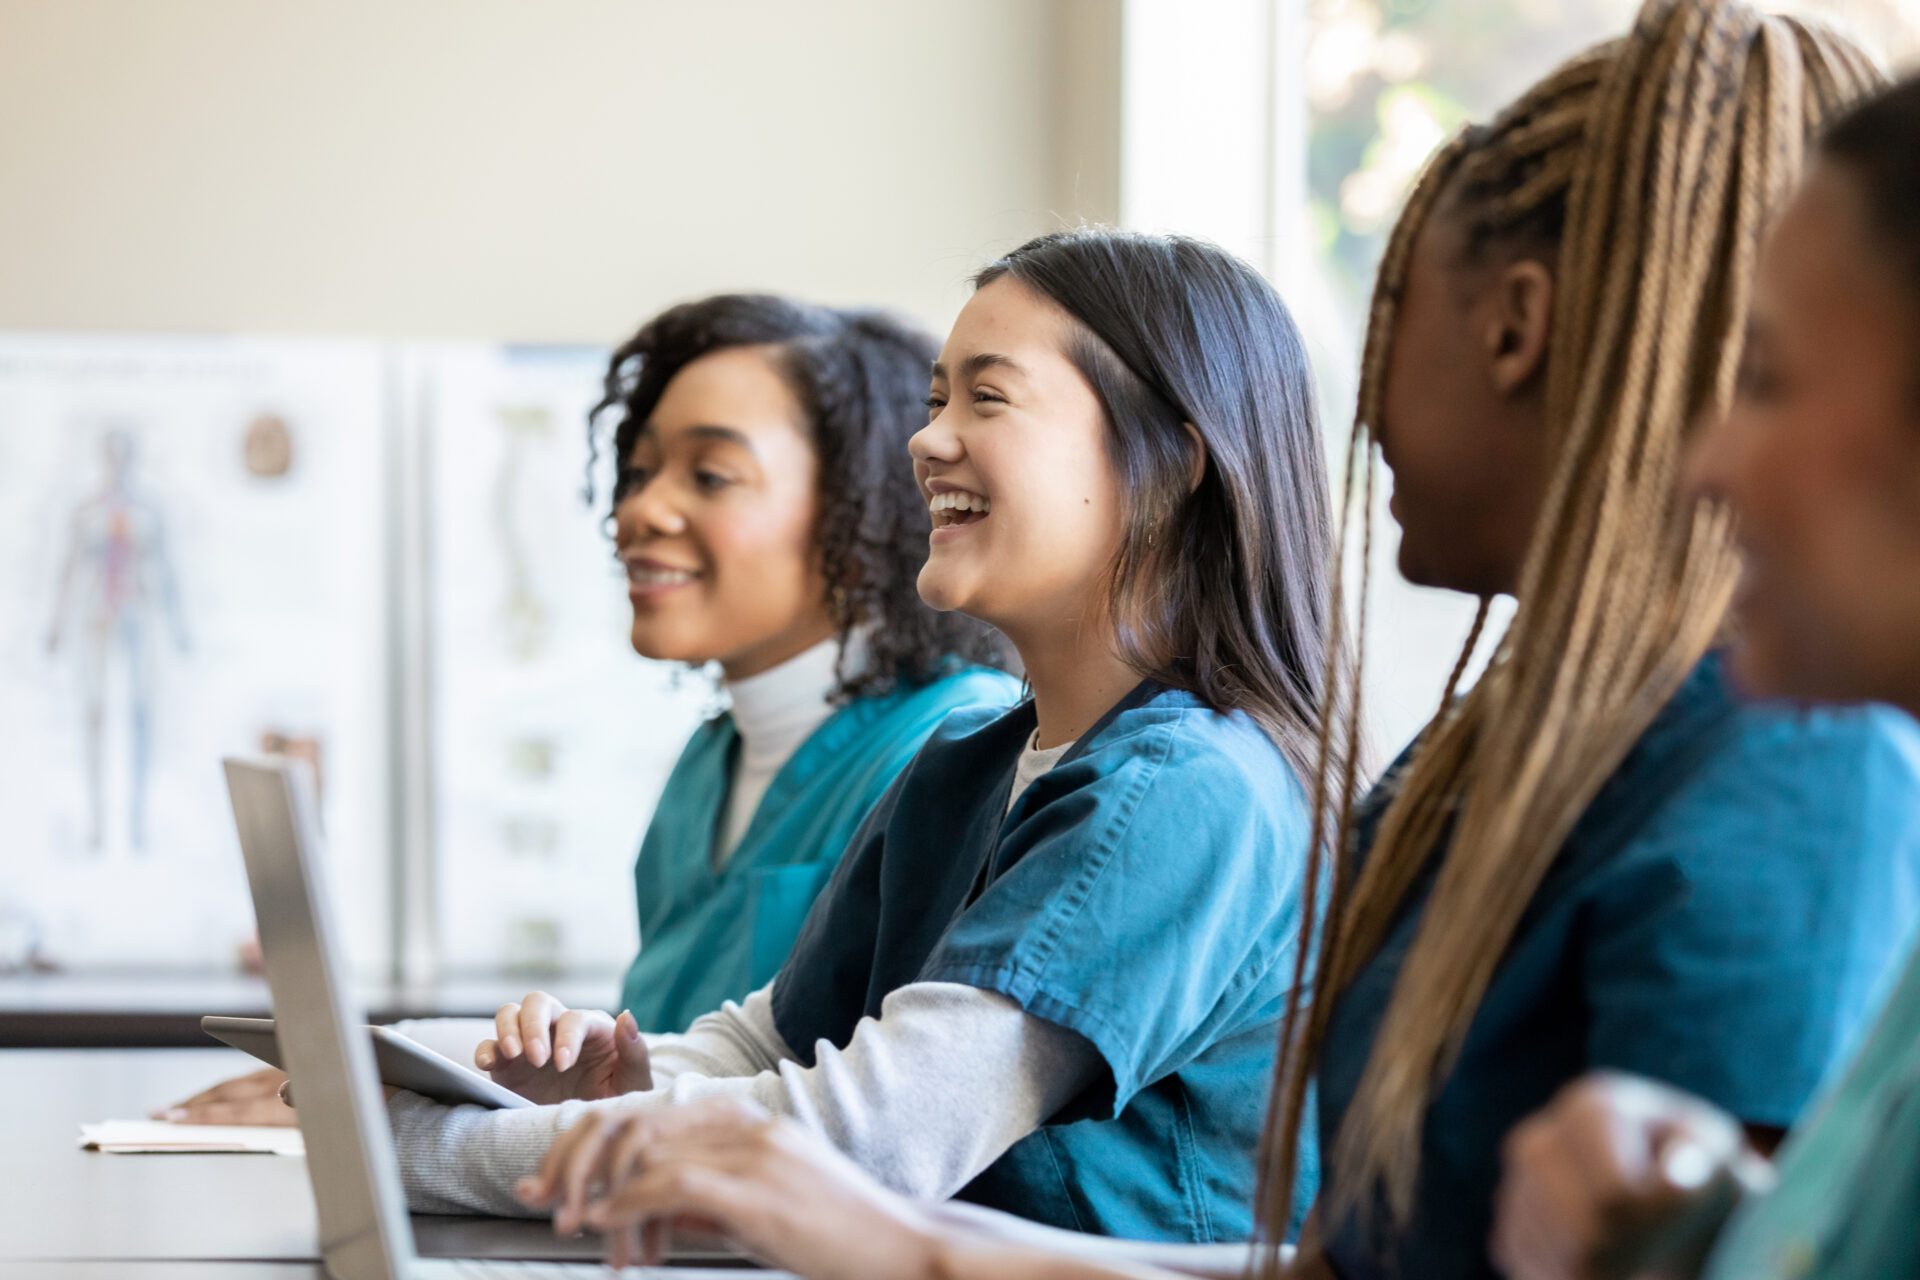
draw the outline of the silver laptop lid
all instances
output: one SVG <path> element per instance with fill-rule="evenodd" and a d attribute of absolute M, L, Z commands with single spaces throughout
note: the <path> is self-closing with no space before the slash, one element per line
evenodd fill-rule
<path fill-rule="evenodd" d="M 346 962 L 335 920 L 310 771 L 306 763 L 282 758 L 247 760 L 228 758 L 223 763 L 254 904 L 281 1052 L 289 1073 L 317 1208 L 322 1251 L 328 1273 L 339 1280 L 398 1280 L 414 1255 L 409 1221 L 363 1013 L 351 996 Z"/>

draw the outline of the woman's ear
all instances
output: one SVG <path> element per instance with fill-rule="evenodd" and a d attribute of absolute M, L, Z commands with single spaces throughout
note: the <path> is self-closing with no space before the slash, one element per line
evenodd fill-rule
<path fill-rule="evenodd" d="M 1499 393 L 1510 395 L 1524 390 L 1543 369 L 1550 337 L 1555 282 L 1551 270 L 1537 259 L 1521 258 L 1500 269 L 1490 289 L 1491 314 L 1486 318 L 1486 342 L 1493 385 Z"/>
<path fill-rule="evenodd" d="M 1183 427 L 1189 438 L 1192 448 L 1192 455 L 1190 463 L 1189 495 L 1196 492 L 1204 477 L 1207 461 L 1207 449 L 1204 441 L 1194 424 L 1190 422 L 1183 422 Z"/>

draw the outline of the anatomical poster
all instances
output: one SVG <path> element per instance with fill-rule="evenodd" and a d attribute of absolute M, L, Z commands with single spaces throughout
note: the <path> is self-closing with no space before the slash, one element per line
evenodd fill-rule
<path fill-rule="evenodd" d="M 0 811 L 6 825 L 0 928 L 12 953 L 42 967 L 232 968 L 252 935 L 252 914 L 219 764 L 222 755 L 279 751 L 307 758 L 317 770 L 333 866 L 356 962 L 377 968 L 388 942 L 387 499 L 381 488 L 387 440 L 384 358 L 374 344 L 354 342 L 0 335 L 0 722 Z"/>
<path fill-rule="evenodd" d="M 589 466 L 588 415 L 601 393 L 606 353 L 588 349 L 437 345 L 409 350 L 407 402 L 424 423 L 433 765 L 433 833 L 439 957 L 447 972 L 620 971 L 637 945 L 631 866 L 654 802 L 688 735 L 715 695 L 705 674 L 638 658 L 630 648 L 630 607 L 606 524 L 612 467 L 603 436 L 596 463 Z"/>

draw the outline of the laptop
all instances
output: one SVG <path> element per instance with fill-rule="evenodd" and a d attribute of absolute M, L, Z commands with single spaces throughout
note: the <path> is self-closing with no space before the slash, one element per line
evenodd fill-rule
<path fill-rule="evenodd" d="M 354 1005 L 335 916 L 309 769 L 304 762 L 278 757 L 223 762 L 255 909 L 280 1046 L 293 1087 L 315 1201 L 325 1271 L 336 1280 L 442 1280 L 449 1277 L 497 1277 L 501 1280 L 611 1276 L 615 1274 L 598 1263 L 506 1260 L 490 1244 L 487 1258 L 420 1257 L 405 1200 L 363 1010 Z M 764 1279 L 777 1275 L 721 1249 L 675 1253 L 670 1262 L 699 1264 L 702 1280 L 733 1274 Z M 491 1228 L 545 1233 L 542 1224 L 475 1219 L 461 1235 L 485 1237 Z"/>

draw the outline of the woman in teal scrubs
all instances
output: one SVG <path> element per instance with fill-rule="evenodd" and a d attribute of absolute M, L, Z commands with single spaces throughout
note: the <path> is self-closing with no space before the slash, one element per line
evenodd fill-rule
<path fill-rule="evenodd" d="M 1694 488 L 1734 509 L 1751 571 L 1742 594 L 1734 673 L 1754 693 L 1828 702 L 1883 700 L 1920 715 L 1920 372 L 1920 80 L 1910 80 L 1844 117 L 1826 137 L 1818 164 L 1782 218 L 1760 261 L 1747 354 L 1734 410 L 1699 443 L 1689 470 Z M 1592 1076 L 1567 1089 L 1509 1141 L 1495 1250 L 1516 1280 L 1574 1280 L 1613 1256 L 1628 1271 L 1714 1280 L 1846 1280 L 1920 1276 L 1920 958 L 1908 962 L 1861 1050 L 1785 1144 L 1775 1169 L 1746 1140 L 1738 1119 L 1698 1097 L 1627 1075 Z M 1743 1187 L 1748 1201 L 1725 1219 Z"/>
<path fill-rule="evenodd" d="M 1252 1226 L 1253 1158 L 1280 1012 L 1293 979 L 1313 799 L 1302 781 L 1345 664 L 1326 648 L 1330 522 L 1324 463 L 1304 347 L 1278 295 L 1248 264 L 1190 240 L 1081 230 L 1037 239 L 985 270 L 932 369 L 929 419 L 910 451 L 934 525 L 918 591 L 931 604 L 993 623 L 1019 651 L 1033 696 L 1011 711 L 959 711 L 939 728 L 866 821 L 773 982 L 675 1037 L 628 1037 L 602 1023 L 586 1038 L 539 1017 L 502 1015 L 495 1077 L 557 1100 L 595 1097 L 592 1073 L 527 1070 L 536 1041 L 632 1067 L 622 1096 L 507 1112 L 445 1107 L 405 1096 L 390 1106 L 409 1201 L 422 1210 L 492 1209 L 542 1162 L 571 1172 L 555 1226 L 571 1231 L 611 1119 L 723 1094 L 798 1118 L 885 1184 L 928 1197 L 958 1196 L 1065 1228 L 1202 1243 L 1243 1238 Z M 557 1189 L 551 1180 L 521 1189 L 543 1206 Z"/>
<path fill-rule="evenodd" d="M 605 397 L 593 416 L 618 415 L 611 442 L 619 469 L 608 515 L 632 606 L 631 644 L 642 657 L 717 668 L 733 706 L 697 728 L 663 790 L 634 867 L 641 945 L 620 993 L 628 1024 L 649 1032 L 680 1032 L 699 1014 L 744 997 L 778 971 L 809 908 L 862 819 L 937 724 L 958 706 L 1007 706 L 1019 695 L 1000 640 L 974 620 L 929 609 L 915 593 L 931 520 L 905 458 L 906 441 L 923 422 L 926 369 L 938 348 L 931 337 L 889 314 L 812 306 L 768 295 L 722 295 L 672 308 L 651 320 L 611 356 Z M 168 1110 L 169 1118 L 192 1123 L 293 1124 L 293 1112 L 277 1099 L 283 1074 L 269 1069 L 220 1084 Z M 418 1020 L 400 1028 L 464 1062 L 487 1028 L 466 1020 Z"/>

